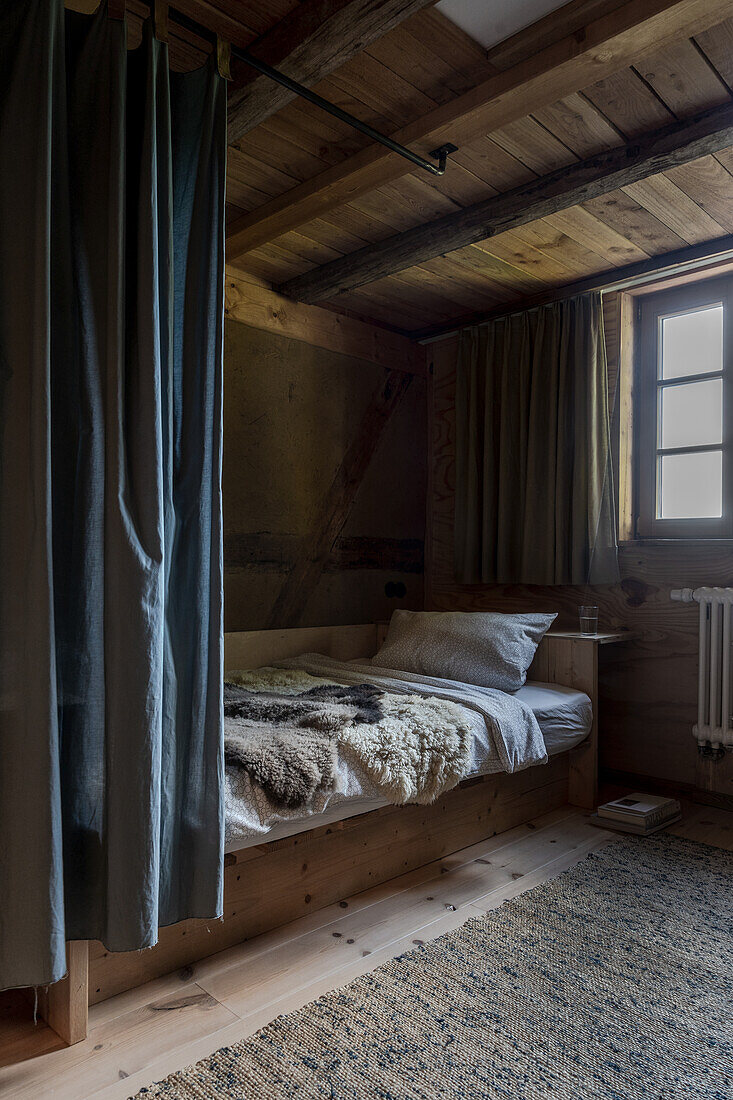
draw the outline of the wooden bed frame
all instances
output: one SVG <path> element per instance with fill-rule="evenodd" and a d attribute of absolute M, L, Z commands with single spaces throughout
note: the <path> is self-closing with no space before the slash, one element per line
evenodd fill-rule
<path fill-rule="evenodd" d="M 576 634 L 548 634 L 541 643 L 530 671 L 530 679 L 569 686 L 587 692 L 593 703 L 593 726 L 589 737 L 575 749 L 554 756 L 548 764 L 509 775 L 502 773 L 465 781 L 429 806 L 390 806 L 226 855 L 224 873 L 224 917 L 220 921 L 189 920 L 161 929 L 158 945 L 143 952 L 111 953 L 98 941 L 73 941 L 67 946 L 69 976 L 49 987 L 41 999 L 40 1013 L 69 1045 L 86 1037 L 88 1006 L 198 960 L 517 825 L 568 802 L 589 809 L 596 805 L 597 775 L 598 645 L 619 639 L 617 634 L 583 638 Z M 313 650 L 344 660 L 375 654 L 386 628 L 380 624 L 225 634 L 225 669 L 253 668 Z"/>

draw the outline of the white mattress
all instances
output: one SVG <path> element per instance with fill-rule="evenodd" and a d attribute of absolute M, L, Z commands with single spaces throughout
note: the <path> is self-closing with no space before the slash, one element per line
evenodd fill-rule
<path fill-rule="evenodd" d="M 533 710 L 541 729 L 549 756 L 569 749 L 580 743 L 589 733 L 592 720 L 592 702 L 586 694 L 560 685 L 529 682 L 515 695 Z M 322 812 L 275 823 L 267 831 L 248 835 L 232 836 L 227 842 L 226 851 L 234 851 L 279 839 L 343 820 L 389 804 L 384 798 L 346 797 L 336 794 Z M 465 778 L 494 773 L 501 770 L 490 747 L 486 730 L 482 721 L 483 733 L 476 727 L 471 768 Z"/>

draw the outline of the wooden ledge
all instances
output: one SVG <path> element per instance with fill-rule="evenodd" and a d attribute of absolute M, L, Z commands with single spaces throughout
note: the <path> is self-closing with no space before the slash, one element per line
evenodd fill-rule
<path fill-rule="evenodd" d="M 544 637 L 557 638 L 564 638 L 579 641 L 590 642 L 600 645 L 623 642 L 634 640 L 636 633 L 629 631 L 607 632 L 599 632 L 593 635 L 582 634 L 580 631 L 549 631 Z"/>

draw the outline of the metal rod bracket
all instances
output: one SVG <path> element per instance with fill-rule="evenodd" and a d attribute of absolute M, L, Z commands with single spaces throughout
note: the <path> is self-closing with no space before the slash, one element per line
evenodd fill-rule
<path fill-rule="evenodd" d="M 439 162 L 436 174 L 441 175 L 445 173 L 447 161 L 449 155 L 458 151 L 458 147 L 451 143 L 445 143 L 445 144 L 429 152 L 428 155 Z"/>

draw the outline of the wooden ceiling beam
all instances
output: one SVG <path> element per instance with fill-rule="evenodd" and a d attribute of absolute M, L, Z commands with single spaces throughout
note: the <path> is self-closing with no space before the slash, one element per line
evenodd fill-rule
<path fill-rule="evenodd" d="M 435 1 L 433 0 L 302 0 L 288 17 L 277 24 L 248 47 L 251 54 L 310 88 L 404 20 Z M 250 131 L 295 98 L 293 93 L 240 62 L 235 61 L 233 71 L 235 82 L 229 94 L 228 119 L 228 140 L 231 145 L 240 140 Z"/>
<path fill-rule="evenodd" d="M 733 104 L 711 109 L 689 120 L 677 121 L 620 147 L 615 147 L 464 209 L 361 249 L 290 280 L 279 287 L 279 292 L 298 301 L 310 303 L 323 300 L 405 270 L 430 259 L 488 239 L 501 233 L 543 218 L 733 145 Z"/>
<path fill-rule="evenodd" d="M 232 268 L 227 268 L 225 283 L 225 315 L 228 321 L 236 321 L 270 333 L 303 341 L 317 347 L 374 363 L 380 366 L 422 376 L 427 375 L 423 349 L 407 337 L 375 323 L 369 323 L 328 309 L 303 305 L 282 297 L 263 284 Z"/>
<path fill-rule="evenodd" d="M 731 0 L 628 0 L 619 7 L 485 81 L 392 134 L 395 140 L 425 155 L 448 140 L 460 146 L 629 66 L 639 57 L 677 38 L 688 38 L 724 20 L 731 12 Z M 402 158 L 374 144 L 235 221 L 227 238 L 228 259 L 233 259 L 412 170 Z"/>

